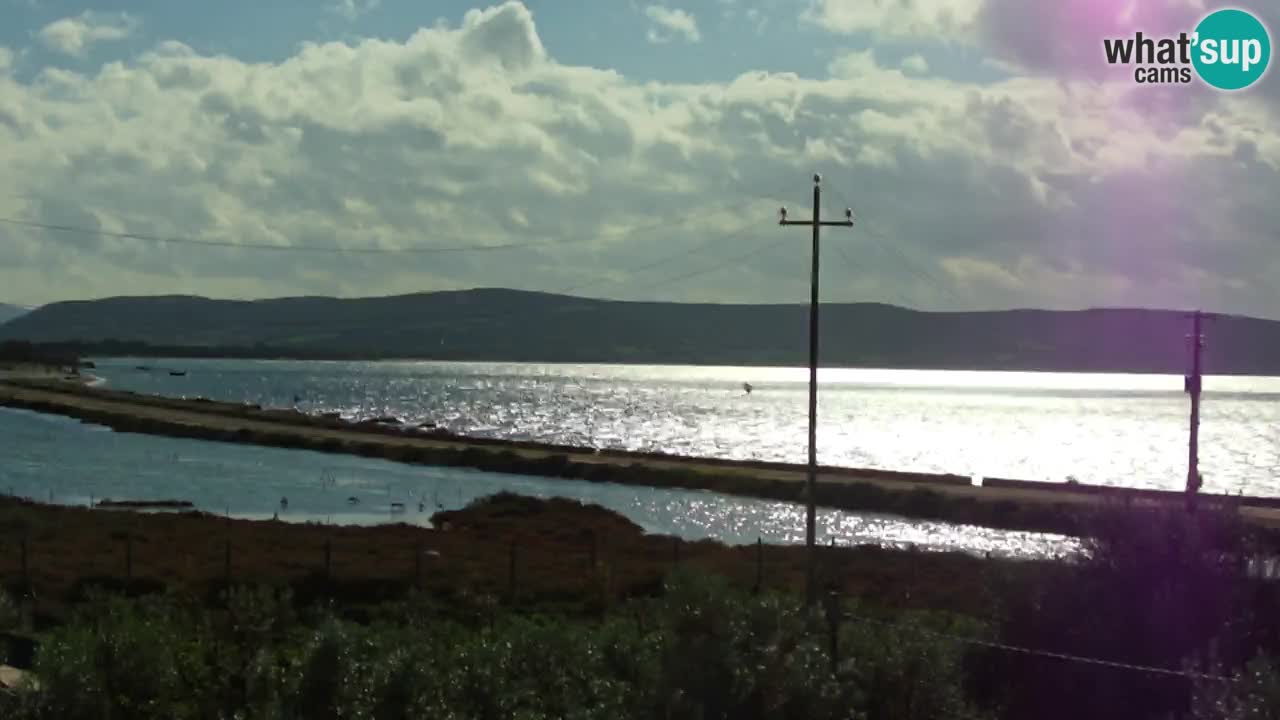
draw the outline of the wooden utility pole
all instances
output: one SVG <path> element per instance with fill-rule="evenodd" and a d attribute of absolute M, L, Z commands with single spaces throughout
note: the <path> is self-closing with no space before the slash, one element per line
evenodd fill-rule
<path fill-rule="evenodd" d="M 786 226 L 795 225 L 812 227 L 811 284 L 809 322 L 809 388 L 808 411 L 808 459 L 806 493 L 807 497 L 806 519 L 807 579 L 806 602 L 811 608 L 817 600 L 816 575 L 816 488 L 817 466 L 816 454 L 817 388 L 819 309 L 820 232 L 822 226 L 853 227 L 852 209 L 845 209 L 845 219 L 840 221 L 824 221 L 820 220 L 821 200 L 821 176 L 815 173 L 814 178 L 812 219 L 804 221 L 788 220 L 786 207 L 780 209 L 780 225 Z"/>
<path fill-rule="evenodd" d="M 1186 499 L 1188 511 L 1195 511 L 1196 495 L 1201 485 L 1201 479 L 1198 467 L 1198 447 L 1200 402 L 1202 386 L 1202 351 L 1204 347 L 1204 337 L 1202 331 L 1203 312 L 1197 310 L 1191 317 L 1193 324 L 1192 332 L 1189 338 L 1191 342 L 1191 372 L 1185 379 L 1185 391 L 1191 396 L 1190 407 L 1189 448 Z"/>

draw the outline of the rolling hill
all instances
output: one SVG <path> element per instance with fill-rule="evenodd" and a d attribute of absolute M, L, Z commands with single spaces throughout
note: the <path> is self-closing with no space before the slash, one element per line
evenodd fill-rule
<path fill-rule="evenodd" d="M 746 365 L 804 365 L 807 361 L 807 305 L 729 305 L 607 301 L 502 289 L 479 289 L 385 297 L 350 299 L 303 297 L 250 301 L 217 300 L 187 296 L 123 297 L 49 304 L 0 327 L 0 339 L 77 345 L 85 353 L 321 358 L 401 358 L 549 362 L 662 363 Z M 1189 322 L 1183 312 L 1130 309 L 1063 311 L 922 312 L 878 304 L 829 304 L 822 307 L 822 359 L 827 366 L 1183 373 L 1187 367 Z M 1205 372 L 1225 374 L 1280 374 L 1280 322 L 1237 316 L 1218 316 L 1206 322 Z"/>
<path fill-rule="evenodd" d="M 0 303 L 0 326 L 29 312 L 30 308 L 2 303 Z"/>

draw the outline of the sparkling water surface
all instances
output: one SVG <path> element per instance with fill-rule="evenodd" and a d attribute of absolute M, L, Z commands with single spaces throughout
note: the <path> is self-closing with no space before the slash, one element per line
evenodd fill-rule
<path fill-rule="evenodd" d="M 505 490 L 537 497 L 565 497 L 598 504 L 627 516 L 647 531 L 690 539 L 716 539 L 730 544 L 803 542 L 803 507 L 792 504 L 726 496 L 706 492 L 660 489 L 491 473 L 454 468 L 420 467 L 352 456 L 123 433 L 62 417 L 0 408 L 0 437 L 5 439 L 5 452 L 0 461 L 0 491 L 55 503 L 82 505 L 101 499 L 189 500 L 202 510 L 262 520 L 280 511 L 280 520 L 345 524 L 407 523 L 430 526 L 430 514 L 438 509 L 456 509 L 477 498 Z M 818 541 L 960 551 L 1010 557 L 1050 557 L 1074 553 L 1079 547 L 1075 540 L 1054 535 L 1004 531 L 867 514 L 819 510 Z M 280 498 L 288 497 L 288 509 L 278 511 Z M 393 512 L 392 503 L 404 504 L 404 512 Z"/>
<path fill-rule="evenodd" d="M 393 415 L 412 423 L 429 422 L 463 433 L 602 447 L 671 452 L 685 455 L 804 462 L 806 458 L 807 370 L 802 368 L 754 368 L 407 362 L 307 362 L 125 358 L 100 361 L 95 372 L 113 387 L 149 393 L 253 403 L 362 418 Z M 1189 403 L 1179 376 L 1094 374 L 823 369 L 820 373 L 818 454 L 821 464 L 1037 480 L 1177 489 L 1185 486 Z M 1280 496 L 1280 378 L 1206 377 L 1201 426 L 1201 467 L 1207 491 Z M 169 369 L 186 371 L 185 377 L 170 376 Z"/>

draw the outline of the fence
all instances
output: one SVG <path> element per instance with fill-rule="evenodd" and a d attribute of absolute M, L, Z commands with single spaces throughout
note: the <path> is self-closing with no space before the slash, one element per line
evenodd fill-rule
<path fill-rule="evenodd" d="M 0 575 L 19 594 L 32 617 L 39 612 L 43 591 L 67 591 L 83 583 L 120 584 L 127 590 L 146 591 L 176 579 L 219 587 L 238 583 L 282 582 L 336 598 L 359 601 L 383 598 L 388 590 L 457 589 L 512 603 L 570 597 L 610 603 L 620 592 L 635 591 L 685 563 L 715 560 L 714 555 L 677 539 L 653 539 L 643 545 L 610 542 L 607 533 L 585 532 L 577 543 L 563 542 L 553 546 L 522 542 L 517 538 L 495 538 L 467 545 L 469 552 L 455 559 L 442 556 L 440 543 L 429 541 L 444 533 L 408 532 L 394 548 L 384 548 L 369 563 L 368 544 L 340 527 L 324 534 L 318 526 L 301 546 L 309 550 L 310 562 L 293 553 L 264 564 L 261 549 L 227 533 L 202 544 L 206 556 L 200 570 L 178 578 L 173 546 L 155 544 L 147 533 L 131 531 L 110 533 L 111 543 L 78 561 L 59 552 L 57 534 L 34 537 L 30 531 L 8 534 L 15 561 L 4 562 Z M 886 621 L 847 611 L 841 591 L 826 593 L 822 610 L 832 668 L 841 664 L 840 628 L 848 622 L 895 628 L 904 633 L 922 633 L 947 642 L 1125 672 L 1227 682 L 1233 678 L 1186 670 L 1140 665 L 1004 644 L 981 638 L 959 636 Z M 803 565 L 769 564 L 764 543 L 758 539 L 753 547 L 726 550 L 750 564 L 750 578 L 737 573 L 739 582 L 758 593 L 767 587 L 771 570 L 801 578 Z M 565 573 L 575 564 L 583 580 L 577 587 L 565 582 Z M 829 580 L 838 569 L 835 562 L 823 562 Z"/>
<path fill-rule="evenodd" d="M 226 521 L 226 530 L 183 535 L 151 530 L 119 514 L 126 528 L 62 529 L 0 529 L 0 580 L 11 592 L 34 606 L 80 597 L 93 586 L 139 593 L 169 585 L 206 590 L 241 584 L 288 584 L 311 594 L 328 594 L 354 601 L 379 599 L 414 589 L 486 595 L 511 603 L 566 600 L 582 600 L 609 603 L 626 594 L 652 592 L 670 571 L 688 563 L 708 563 L 756 592 L 797 579 L 802 567 L 786 549 L 772 579 L 763 540 L 743 549 L 646 536 L 626 536 L 595 531 L 553 538 L 478 538 L 471 534 L 402 528 L 352 528 Z"/>

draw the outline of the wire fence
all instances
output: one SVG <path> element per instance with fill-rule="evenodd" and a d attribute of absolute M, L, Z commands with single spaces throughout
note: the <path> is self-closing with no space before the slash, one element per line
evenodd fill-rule
<path fill-rule="evenodd" d="M 310 584 L 312 593 L 352 598 L 352 591 L 380 593 L 370 584 L 388 584 L 407 590 L 448 589 L 479 593 L 513 604 L 573 596 L 613 603 L 642 587 L 651 586 L 682 565 L 706 558 L 696 547 L 675 537 L 613 543 L 606 531 L 586 530 L 574 538 L 536 544 L 520 537 L 478 540 L 469 534 L 464 542 L 439 542 L 450 530 L 396 534 L 394 545 L 385 537 L 360 538 L 340 527 L 326 533 L 313 527 L 305 537 L 288 542 L 260 537 L 203 537 L 191 547 L 179 548 L 172 538 L 141 530 L 113 529 L 99 535 L 95 546 L 76 556 L 67 552 L 68 543 L 49 533 L 8 532 L 8 562 L 0 561 L 0 579 L 34 610 L 43 602 L 42 593 L 96 584 L 154 591 L 173 582 L 228 587 L 239 584 Z M 1236 678 L 1191 670 L 1154 666 L 1025 646 L 928 629 L 919 624 L 890 621 L 844 610 L 844 591 L 833 591 L 824 597 L 833 665 L 839 661 L 839 627 L 849 622 L 966 646 L 1116 671 L 1212 682 L 1232 682 Z M 748 556 L 749 577 L 739 562 L 737 580 L 756 594 L 778 587 L 801 568 L 793 562 L 771 566 L 763 539 L 737 552 Z M 840 560 L 824 553 L 823 574 L 828 580 L 841 578 Z M 275 544 L 276 558 L 259 546 Z M 258 525 L 285 526 L 289 523 L 248 523 Z M 578 582 L 565 580 L 576 574 Z"/>
<path fill-rule="evenodd" d="M 620 595 L 657 580 L 692 557 L 685 541 L 674 537 L 623 538 L 602 529 L 568 530 L 561 537 L 485 538 L 464 530 L 456 539 L 448 521 L 437 531 L 407 525 L 365 527 L 222 519 L 203 515 L 203 526 L 186 531 L 182 537 L 169 530 L 155 531 L 128 525 L 62 531 L 47 529 L 6 532 L 0 556 L 0 583 L 26 601 L 37 602 L 71 594 L 86 585 L 145 589 L 171 585 L 193 587 L 268 584 L 320 583 L 337 594 L 371 583 L 399 590 L 446 588 L 491 594 L 515 602 L 572 596 Z M 754 590 L 765 587 L 764 543 L 756 543 Z M 127 511 L 96 511 L 126 516 Z M 225 521 L 225 532 L 215 527 Z"/>
<path fill-rule="evenodd" d="M 907 625 L 851 614 L 842 614 L 843 619 L 872 626 L 892 628 L 904 632 L 974 647 L 978 647 L 1016 654 L 1059 660 L 1066 662 L 1111 669 L 1205 681 L 1230 682 L 1236 678 L 1187 670 L 1179 670 L 1110 660 L 1034 648 L 1022 647 L 978 638 L 966 637 L 929 630 L 918 625 Z"/>

